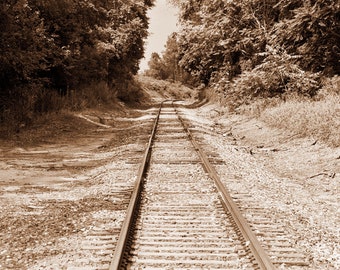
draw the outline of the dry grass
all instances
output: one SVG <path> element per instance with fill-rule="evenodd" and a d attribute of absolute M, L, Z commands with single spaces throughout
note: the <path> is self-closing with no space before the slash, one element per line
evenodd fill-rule
<path fill-rule="evenodd" d="M 330 95 L 318 101 L 301 100 L 290 100 L 273 107 L 265 109 L 261 114 L 260 119 L 273 126 L 289 130 L 301 136 L 311 137 L 324 142 L 332 146 L 336 147 L 340 146 L 340 95 Z"/>
<path fill-rule="evenodd" d="M 265 122 L 271 126 L 287 130 L 302 137 L 311 137 L 317 140 L 322 141 L 333 147 L 340 147 L 340 76 L 335 76 L 331 78 L 324 78 L 322 84 L 323 86 L 313 98 L 295 93 L 290 93 L 282 96 L 278 96 L 269 98 L 261 97 L 254 98 L 234 108 L 230 103 L 223 99 L 220 103 L 228 108 L 230 112 L 234 112 L 258 118 Z"/>

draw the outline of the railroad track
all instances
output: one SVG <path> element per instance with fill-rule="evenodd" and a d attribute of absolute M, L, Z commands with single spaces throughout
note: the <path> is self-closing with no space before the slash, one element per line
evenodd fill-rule
<path fill-rule="evenodd" d="M 255 223 L 268 231 L 269 239 L 262 232 L 253 233 L 254 224 L 249 224 L 242 214 L 236 202 L 231 197 L 220 180 L 212 164 L 221 162 L 215 154 L 206 154 L 194 138 L 185 120 L 180 115 L 172 102 L 165 102 L 160 108 L 156 118 L 151 136 L 138 173 L 137 179 L 128 208 L 126 218 L 123 224 L 112 261 L 109 269 L 263 269 L 274 269 L 281 264 L 303 266 L 305 262 L 302 254 L 297 254 L 289 247 L 282 242 L 282 229 L 276 227 L 267 220 L 256 219 Z M 257 239 L 258 234 L 262 237 L 261 242 Z"/>

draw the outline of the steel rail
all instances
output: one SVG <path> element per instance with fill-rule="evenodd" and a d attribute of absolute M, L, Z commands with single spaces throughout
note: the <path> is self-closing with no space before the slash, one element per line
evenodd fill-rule
<path fill-rule="evenodd" d="M 113 258 L 110 265 L 109 270 L 118 270 L 122 268 L 122 264 L 124 255 L 129 239 L 130 235 L 129 234 L 133 229 L 136 210 L 140 201 L 140 196 L 143 186 L 144 178 L 147 168 L 150 161 L 152 144 L 155 136 L 158 123 L 163 103 L 163 101 L 160 105 L 153 127 L 151 135 L 147 146 L 145 150 L 141 165 L 139 168 L 135 184 L 127 210 L 126 216 L 121 229 L 116 247 Z"/>
<path fill-rule="evenodd" d="M 215 183 L 221 198 L 223 205 L 228 209 L 241 232 L 245 240 L 249 243 L 249 247 L 251 251 L 254 256 L 257 263 L 262 270 L 271 270 L 275 269 L 275 268 L 270 259 L 253 232 L 245 219 L 241 213 L 240 210 L 231 197 L 225 186 L 223 184 L 218 175 L 216 171 L 209 161 L 207 156 L 202 149 L 195 139 L 185 122 L 183 118 L 179 115 L 178 110 L 175 108 L 176 113 L 190 140 L 193 146 L 197 152 L 200 157 L 203 167 L 206 172 Z"/>

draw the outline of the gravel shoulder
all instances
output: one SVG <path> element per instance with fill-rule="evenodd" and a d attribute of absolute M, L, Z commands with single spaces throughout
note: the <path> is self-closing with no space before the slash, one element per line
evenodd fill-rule
<path fill-rule="evenodd" d="M 239 115 L 225 115 L 222 108 L 210 104 L 200 108 L 192 114 L 191 119 L 198 123 L 204 124 L 205 128 L 209 127 L 210 131 L 204 133 L 205 141 L 215 148 L 226 162 L 227 166 L 219 166 L 218 171 L 233 195 L 246 191 L 254 198 L 258 199 L 261 207 L 268 209 L 268 213 L 278 222 L 283 224 L 287 233 L 295 243 L 308 257 L 310 265 L 309 269 L 340 269 L 339 232 L 339 212 L 340 148 L 331 148 L 311 138 L 299 138 L 295 135 L 285 131 L 271 128 L 259 121 Z"/>

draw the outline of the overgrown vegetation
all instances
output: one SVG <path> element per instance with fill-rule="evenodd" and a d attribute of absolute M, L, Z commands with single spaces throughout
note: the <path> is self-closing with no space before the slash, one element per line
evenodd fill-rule
<path fill-rule="evenodd" d="M 323 77 L 331 77 L 339 74 L 340 38 L 340 4 L 331 0 L 309 1 L 296 0 L 292 1 L 282 0 L 246 0 L 220 1 L 216 0 L 182 1 L 172 0 L 180 9 L 180 22 L 183 29 L 170 37 L 163 56 L 154 55 L 149 64 L 151 76 L 165 79 L 180 71 L 211 87 L 216 93 L 220 100 L 224 98 L 227 103 L 235 108 L 256 98 L 281 96 L 285 97 L 290 94 L 296 94 L 312 97 L 322 88 L 321 82 Z M 181 80 L 181 76 L 176 75 L 174 79 Z"/>
<path fill-rule="evenodd" d="M 182 29 L 178 36 L 179 58 L 179 66 L 204 83 L 213 87 L 216 91 L 228 97 L 228 101 L 233 101 L 242 104 L 249 98 L 260 97 L 269 97 L 291 93 L 314 96 L 321 87 L 320 81 L 322 76 L 333 76 L 339 74 L 340 38 L 340 4 L 331 0 L 309 1 L 296 0 L 292 1 L 280 0 L 252 0 L 216 1 L 200 0 L 198 1 L 172 1 L 180 7 Z"/>
<path fill-rule="evenodd" d="M 281 104 L 276 107 L 265 109 L 261 116 L 261 119 L 273 126 L 291 131 L 297 135 L 312 137 L 316 140 L 319 140 L 327 143 L 332 146 L 340 146 L 340 141 L 339 130 L 340 126 L 337 119 L 339 119 L 340 99 L 339 96 L 333 98 L 321 101 L 303 101 L 291 100 Z"/>
<path fill-rule="evenodd" d="M 142 85 L 146 92 L 153 92 L 157 93 L 160 97 L 160 99 L 185 100 L 189 100 L 194 101 L 199 98 L 198 94 L 198 88 L 194 89 L 188 87 L 179 82 L 168 82 L 170 81 L 156 79 L 149 76 L 138 76 L 138 82 Z"/>
<path fill-rule="evenodd" d="M 269 98 L 258 98 L 250 102 L 241 105 L 235 109 L 236 113 L 252 117 L 258 118 L 271 126 L 289 131 L 296 136 L 305 137 L 310 137 L 334 147 L 340 146 L 340 134 L 338 131 L 340 128 L 340 79 L 338 75 L 333 77 L 324 79 L 322 83 L 324 85 L 313 98 L 305 96 L 298 96 L 297 94 L 287 95 L 285 99 L 279 97 Z"/>
<path fill-rule="evenodd" d="M 148 19 L 146 15 L 147 11 L 153 4 L 154 0 L 123 1 L 83 0 L 3 0 L 0 4 L 0 123 L 14 123 L 18 126 L 28 124 L 32 119 L 34 114 L 55 111 L 65 106 L 76 109 L 101 103 L 112 103 L 117 98 L 127 101 L 134 101 L 137 97 L 137 84 L 133 82 L 133 77 L 138 71 L 139 60 L 143 57 L 144 49 L 144 39 L 147 35 Z"/>
<path fill-rule="evenodd" d="M 180 9 L 180 22 L 183 29 L 177 34 L 178 57 L 178 66 L 211 89 L 208 95 L 233 111 L 250 111 L 275 126 L 282 127 L 297 131 L 298 128 L 301 134 L 315 136 L 333 145 L 339 145 L 338 131 L 339 108 L 337 104 L 340 94 L 338 90 L 325 95 L 325 89 L 329 88 L 329 81 L 336 81 L 340 72 L 340 2 L 330 0 L 240 0 L 226 1 L 214 0 L 182 1 L 172 0 Z"/>

